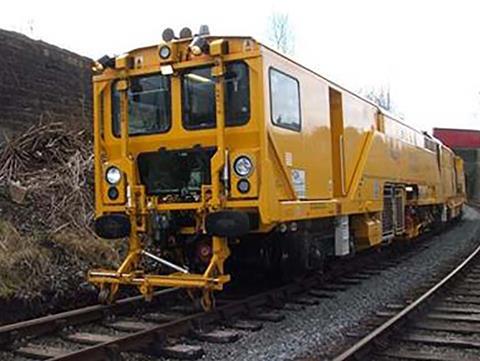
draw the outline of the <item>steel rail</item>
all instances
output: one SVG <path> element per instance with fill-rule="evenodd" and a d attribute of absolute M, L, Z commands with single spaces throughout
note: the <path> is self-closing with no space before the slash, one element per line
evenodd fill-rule
<path fill-rule="evenodd" d="M 120 337 L 114 340 L 97 344 L 49 359 L 49 361 L 76 361 L 87 360 L 91 361 L 102 360 L 119 360 L 121 352 L 135 351 L 150 346 L 152 350 L 160 352 L 168 336 L 173 337 L 186 334 L 201 325 L 205 325 L 219 321 L 225 321 L 235 317 L 254 314 L 260 307 L 277 307 L 295 295 L 328 281 L 332 281 L 337 277 L 347 274 L 358 268 L 359 264 L 371 263 L 374 253 L 366 253 L 357 257 L 354 261 L 341 262 L 335 266 L 343 265 L 339 268 L 334 267 L 326 277 L 317 274 L 305 279 L 298 281 L 239 300 L 230 301 L 223 305 L 219 305 L 213 310 L 209 312 L 203 312 L 190 315 Z M 396 254 L 394 246 L 386 255 L 387 259 Z M 419 241 L 413 245 L 420 245 Z M 400 248 L 400 252 L 407 251 Z"/>
<path fill-rule="evenodd" d="M 39 318 L 6 325 L 0 327 L 0 346 L 6 345 L 13 342 L 16 339 L 24 337 L 40 336 L 50 332 L 54 332 L 66 326 L 86 323 L 98 320 L 111 313 L 121 313 L 129 311 L 132 308 L 146 303 L 143 296 L 135 296 L 126 298 L 120 299 L 115 303 L 110 305 L 94 305 L 46 316 Z M 169 288 L 157 292 L 153 295 L 157 297 L 179 291 L 179 288 Z"/>
<path fill-rule="evenodd" d="M 417 300 L 406 307 L 394 316 L 390 318 L 384 323 L 375 329 L 352 346 L 333 359 L 333 361 L 341 361 L 353 359 L 368 347 L 380 337 L 390 330 L 400 322 L 404 320 L 415 311 L 417 310 L 441 290 L 465 269 L 480 252 L 480 246 L 478 246 L 471 254 L 443 279 L 420 296 Z"/>
<path fill-rule="evenodd" d="M 227 321 L 232 317 L 247 315 L 254 315 L 260 307 L 279 308 L 294 295 L 302 293 L 312 288 L 327 283 L 356 270 L 361 269 L 360 265 L 379 264 L 375 253 L 365 252 L 354 259 L 340 262 L 333 267 L 325 274 L 316 274 L 302 280 L 254 295 L 249 296 L 242 300 L 225 301 L 212 311 L 207 313 L 199 313 L 187 316 L 143 330 L 120 337 L 114 340 L 98 344 L 74 351 L 65 354 L 48 360 L 119 360 L 121 352 L 138 350 L 140 346 L 153 346 L 153 350 L 161 351 L 167 336 L 173 336 L 182 335 L 203 325 L 217 321 Z M 66 326 L 72 326 L 100 320 L 111 314 L 119 314 L 131 312 L 132 308 L 144 304 L 142 295 L 119 300 L 115 304 L 106 306 L 100 305 L 91 306 L 80 309 L 4 326 L 0 326 L 0 347 L 5 347 L 23 337 L 32 337 L 57 332 Z M 389 252 L 385 253 L 387 267 L 388 260 L 393 258 L 397 259 L 409 253 L 424 242 L 416 242 L 406 249 L 402 247 L 390 247 Z M 155 296 L 180 290 L 177 287 L 156 292 Z M 157 301 L 162 298 L 156 298 L 153 303 Z M 422 236 L 417 241 L 423 240 Z"/>
<path fill-rule="evenodd" d="M 91 347 L 86 351 L 92 360 L 108 358 L 117 347 L 120 351 L 133 349 L 137 345 L 148 343 L 155 339 L 154 334 L 175 334 L 172 329 L 177 328 L 184 331 L 195 325 L 201 320 L 216 319 L 226 317 L 233 308 L 237 307 L 232 314 L 236 315 L 246 311 L 254 312 L 255 307 L 264 305 L 268 302 L 274 304 L 274 293 L 281 293 L 286 297 L 306 289 L 311 285 L 326 281 L 330 278 L 316 274 L 310 278 L 255 295 L 243 300 L 235 301 L 235 306 L 230 302 L 228 307 L 220 305 L 213 311 L 209 313 L 200 313 L 195 316 L 176 320 L 166 324 L 160 324 L 155 329 L 147 330 L 131 334 L 110 344 L 101 344 Z M 96 305 L 12 324 L 0 326 L 0 347 L 6 347 L 24 337 L 34 337 L 56 332 L 67 326 L 72 326 L 97 321 L 110 314 L 128 313 L 132 308 L 145 303 L 142 295 L 119 300 L 113 305 Z M 355 268 L 354 264 L 370 260 L 367 254 L 356 258 L 354 263 L 348 262 L 342 267 L 342 272 L 336 268 L 332 269 L 332 274 L 342 274 Z M 156 291 L 155 296 L 181 290 L 177 288 Z M 253 298 L 259 298 L 257 305 Z M 80 361 L 81 357 L 71 359 Z M 181 326 L 182 322 L 187 327 Z M 67 360 L 71 358 L 59 358 Z M 100 355 L 97 359 L 95 355 Z"/>
<path fill-rule="evenodd" d="M 183 335 L 194 329 L 196 326 L 224 320 L 247 313 L 250 313 L 256 309 L 263 306 L 272 306 L 281 299 L 285 300 L 293 294 L 302 292 L 307 288 L 319 283 L 318 278 L 314 277 L 301 283 L 295 283 L 288 285 L 256 295 L 250 296 L 242 300 L 232 301 L 209 312 L 202 312 L 186 316 L 176 320 L 172 321 L 124 336 L 122 336 L 115 340 L 102 343 L 95 345 L 53 358 L 48 361 L 76 361 L 87 360 L 91 361 L 104 360 L 118 360 L 121 352 L 137 350 L 141 347 L 148 346 L 153 346 L 153 349 L 161 350 L 161 349 L 168 335 L 169 337 Z"/>

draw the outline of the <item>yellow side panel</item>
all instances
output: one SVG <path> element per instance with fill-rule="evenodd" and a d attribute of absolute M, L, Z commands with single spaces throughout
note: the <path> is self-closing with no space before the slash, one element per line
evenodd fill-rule
<path fill-rule="evenodd" d="M 269 158 L 281 163 L 286 172 L 277 169 L 275 176 L 281 180 L 287 173 L 292 183 L 292 172 L 299 171 L 305 176 L 305 192 L 295 194 L 298 199 L 327 199 L 333 196 L 332 182 L 331 143 L 329 119 L 328 86 L 323 79 L 312 76 L 309 72 L 282 58 L 266 52 L 264 56 L 265 118 L 267 130 L 271 138 L 269 149 Z M 274 68 L 297 79 L 300 85 L 301 113 L 301 132 L 282 128 L 272 124 L 271 117 L 269 83 L 269 68 Z M 294 199 L 289 194 L 288 187 L 279 184 L 283 181 L 277 180 L 277 196 L 279 200 Z"/>
<path fill-rule="evenodd" d="M 416 131 L 388 117 L 385 117 L 385 133 L 375 132 L 373 142 L 364 171 L 364 177 L 370 179 L 378 179 L 378 181 L 408 184 L 416 184 L 419 188 L 419 203 L 427 203 L 437 199 L 441 192 L 440 173 L 436 153 L 423 147 L 423 135 Z"/>
<path fill-rule="evenodd" d="M 343 93 L 343 111 L 344 133 L 344 147 L 345 159 L 344 163 L 345 181 L 346 192 L 352 187 L 353 176 L 362 156 L 362 150 L 367 139 L 368 133 L 376 127 L 376 115 L 377 109 L 373 106 L 348 93 Z"/>

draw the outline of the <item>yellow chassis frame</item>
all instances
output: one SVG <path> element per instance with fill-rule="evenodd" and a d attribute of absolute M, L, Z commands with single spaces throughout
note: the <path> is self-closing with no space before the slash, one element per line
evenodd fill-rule
<path fill-rule="evenodd" d="M 123 263 L 116 271 L 100 270 L 91 270 L 88 275 L 89 281 L 90 282 L 99 286 L 101 290 L 101 295 L 105 294 L 104 301 L 112 302 L 117 294 L 120 285 L 130 285 L 137 286 L 139 290 L 148 301 L 152 299 L 154 288 L 159 287 L 176 287 L 189 289 L 193 289 L 197 288 L 203 290 L 201 305 L 206 309 L 210 309 L 213 305 L 212 291 L 222 290 L 224 284 L 230 281 L 230 275 L 224 275 L 224 263 L 230 254 L 226 238 L 216 237 L 212 237 L 213 249 L 213 254 L 208 267 L 203 274 L 197 274 L 177 272 L 171 274 L 165 275 L 144 274 L 142 271 L 136 270 L 139 261 L 143 251 L 138 240 L 132 240 L 137 237 L 130 237 L 130 247 L 134 246 L 135 249 L 130 248 L 127 256 Z"/>

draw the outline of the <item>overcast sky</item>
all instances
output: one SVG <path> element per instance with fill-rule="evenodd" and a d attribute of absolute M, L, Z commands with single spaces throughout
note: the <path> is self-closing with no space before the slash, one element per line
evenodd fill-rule
<path fill-rule="evenodd" d="M 212 34 L 233 35 L 250 35 L 262 41 L 268 40 L 268 18 L 274 12 L 287 12 L 295 37 L 295 59 L 323 75 L 355 91 L 367 87 L 389 86 L 395 106 L 405 117 L 406 122 L 419 128 L 429 130 L 434 126 L 480 129 L 480 2 L 462 0 L 448 1 L 418 0 L 414 1 L 338 0 L 296 1 L 272 0 L 213 1 L 184 0 L 180 1 L 89 1 L 17 0 L 3 4 L 0 14 L 0 28 L 19 31 L 33 37 L 96 59 L 105 54 L 119 54 L 134 48 L 157 43 L 165 26 L 178 30 L 185 25 L 197 30 L 200 24 L 209 24 Z"/>

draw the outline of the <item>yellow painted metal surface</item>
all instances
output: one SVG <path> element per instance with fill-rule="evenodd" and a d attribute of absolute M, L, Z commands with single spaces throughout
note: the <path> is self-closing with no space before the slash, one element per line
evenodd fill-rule
<path fill-rule="evenodd" d="M 206 213 L 222 209 L 234 209 L 258 213 L 260 223 L 257 232 L 269 231 L 281 222 L 297 221 L 356 213 L 353 224 L 364 248 L 378 244 L 381 236 L 379 215 L 383 209 L 383 188 L 386 183 L 417 187 L 419 197 L 410 201 L 412 205 L 448 205 L 454 214 L 461 209 L 465 193 L 462 161 L 445 147 L 436 143 L 437 151 L 426 148 L 423 134 L 388 115 L 376 106 L 251 39 L 244 37 L 206 37 L 212 43 L 211 54 L 194 55 L 189 52 L 187 39 L 171 42 L 171 55 L 163 61 L 158 54 L 160 45 L 136 49 L 117 58 L 115 69 L 108 68 L 94 77 L 94 108 L 96 217 L 111 213 L 127 213 L 135 225 L 131 242 L 131 256 L 122 268 L 109 275 L 91 277 L 93 283 L 128 283 L 144 286 L 170 285 L 204 287 L 211 283 L 213 268 L 217 269 L 222 285 L 229 277 L 223 277 L 223 263 L 230 252 L 225 240 L 214 237 L 214 256 L 205 275 L 144 276 L 134 279 L 129 273 L 135 269 L 141 244 L 137 235 L 147 230 L 148 212 L 152 210 L 165 211 L 193 210 L 201 220 Z M 204 187 L 200 202 L 169 203 L 145 195 L 144 186 L 140 184 L 135 162 L 140 153 L 157 151 L 160 147 L 168 149 L 187 149 L 197 145 L 218 147 L 211 164 L 213 183 Z M 130 77 L 161 72 L 170 66 L 172 118 L 171 128 L 165 133 L 140 136 L 127 136 L 128 112 L 125 92 Z M 212 129 L 188 130 L 182 126 L 182 104 L 180 72 L 197 66 L 211 66 L 216 82 L 217 127 Z M 250 118 L 244 126 L 225 127 L 223 78 L 226 63 L 243 60 L 249 68 Z M 301 131 L 286 129 L 273 124 L 269 74 L 273 68 L 298 80 L 300 97 Z M 250 178 L 251 189 L 243 195 L 235 188 L 239 178 L 233 170 L 231 160 L 242 154 L 251 156 L 255 169 Z M 109 187 L 105 179 L 105 171 L 112 165 L 119 167 L 125 176 L 119 189 L 120 197 L 112 202 L 106 195 Z M 112 126 L 112 90 L 116 80 L 121 94 L 121 137 L 114 136 Z M 230 190 L 225 190 L 219 175 L 226 167 L 231 175 Z M 193 229 L 187 227 L 184 232 L 191 233 Z"/>

